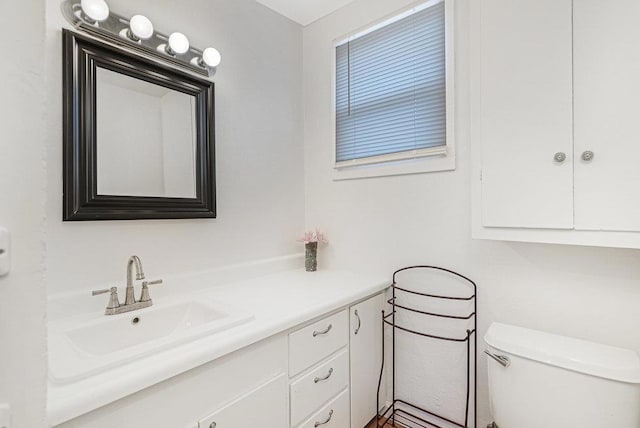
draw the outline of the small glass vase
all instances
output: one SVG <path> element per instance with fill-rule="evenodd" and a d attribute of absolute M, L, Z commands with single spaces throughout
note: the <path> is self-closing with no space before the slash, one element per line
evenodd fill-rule
<path fill-rule="evenodd" d="M 312 272 L 317 270 L 317 254 L 318 242 L 310 242 L 305 244 L 305 268 L 307 272 Z"/>

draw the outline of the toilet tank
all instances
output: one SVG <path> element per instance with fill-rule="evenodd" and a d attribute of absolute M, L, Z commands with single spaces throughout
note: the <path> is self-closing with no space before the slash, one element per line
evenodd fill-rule
<path fill-rule="evenodd" d="M 487 351 L 499 357 L 508 357 L 508 366 L 504 366 L 492 358 L 487 357 L 490 406 L 495 423 L 500 428 L 640 428 L 640 356 L 634 351 L 499 323 L 492 323 L 484 338 L 488 346 Z"/>

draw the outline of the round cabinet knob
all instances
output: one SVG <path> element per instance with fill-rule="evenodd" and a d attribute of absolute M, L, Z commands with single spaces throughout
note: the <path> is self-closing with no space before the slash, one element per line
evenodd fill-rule
<path fill-rule="evenodd" d="M 587 162 L 592 160 L 593 159 L 595 155 L 593 151 L 584 151 L 581 156 L 582 160 Z"/>
<path fill-rule="evenodd" d="M 566 159 L 566 154 L 562 152 L 557 152 L 554 156 L 554 161 L 558 163 L 561 163 L 565 161 Z"/>

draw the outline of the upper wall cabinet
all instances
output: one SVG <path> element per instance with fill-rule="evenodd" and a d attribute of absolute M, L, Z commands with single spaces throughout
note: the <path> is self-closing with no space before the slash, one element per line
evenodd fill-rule
<path fill-rule="evenodd" d="M 472 71 L 473 231 L 474 238 L 640 248 L 640 168 L 636 165 L 640 155 L 640 129 L 637 125 L 637 101 L 640 97 L 640 51 L 638 44 L 640 37 L 640 3 L 634 0 L 481 0 L 472 3 Z"/>

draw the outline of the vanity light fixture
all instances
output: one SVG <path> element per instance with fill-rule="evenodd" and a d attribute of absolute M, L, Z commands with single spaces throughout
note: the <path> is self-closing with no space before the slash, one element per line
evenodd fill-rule
<path fill-rule="evenodd" d="M 203 68 L 215 68 L 220 64 L 221 60 L 221 56 L 218 50 L 211 47 L 207 47 L 203 52 L 201 57 L 195 57 L 190 61 L 195 65 L 197 65 Z"/>
<path fill-rule="evenodd" d="M 143 15 L 134 15 L 129 22 L 129 28 L 122 29 L 120 32 L 120 36 L 127 38 L 132 41 L 138 43 L 142 40 L 146 40 L 150 39 L 154 32 L 153 25 L 149 19 Z"/>
<path fill-rule="evenodd" d="M 216 73 L 216 67 L 221 63 L 221 55 L 216 49 L 209 47 L 203 51 L 191 46 L 189 40 L 186 35 L 180 32 L 174 32 L 169 35 L 157 31 L 149 18 L 139 13 L 129 18 L 111 11 L 105 0 L 62 0 L 61 11 L 69 23 L 73 25 L 76 30 L 84 32 L 95 38 L 100 39 L 110 45 L 144 56 L 153 61 L 176 68 L 180 68 L 196 74 L 211 77 Z"/>
<path fill-rule="evenodd" d="M 107 3 L 103 0 L 81 0 L 80 5 L 81 14 L 81 18 L 92 24 L 94 24 L 105 21 L 109 16 L 110 11 Z"/>

